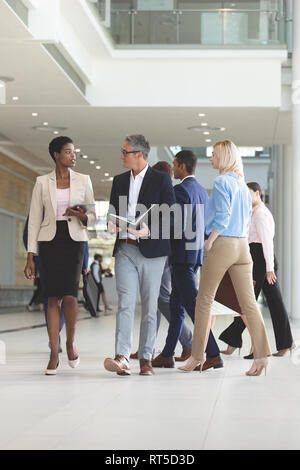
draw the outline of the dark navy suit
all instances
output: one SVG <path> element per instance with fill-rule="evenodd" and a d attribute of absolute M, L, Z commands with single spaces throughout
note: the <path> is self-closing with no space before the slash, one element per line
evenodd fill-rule
<path fill-rule="evenodd" d="M 184 320 L 186 310 L 193 322 L 197 295 L 196 274 L 203 260 L 204 224 L 204 215 L 208 197 L 206 190 L 198 183 L 195 177 L 188 177 L 179 184 L 174 187 L 176 201 L 182 208 L 182 212 L 184 215 L 182 223 L 182 238 L 178 240 L 172 239 L 171 243 L 172 251 L 171 263 L 172 265 L 172 290 L 170 301 L 171 318 L 165 347 L 162 352 L 162 356 L 169 357 L 174 356 L 177 343 L 180 336 Z M 220 352 L 212 332 L 210 333 L 206 351 L 208 357 L 214 357 L 220 354 Z M 192 228 L 192 233 L 196 234 L 193 239 L 187 232 L 188 227 Z M 193 246 L 189 246 L 188 243 L 193 243 Z"/>

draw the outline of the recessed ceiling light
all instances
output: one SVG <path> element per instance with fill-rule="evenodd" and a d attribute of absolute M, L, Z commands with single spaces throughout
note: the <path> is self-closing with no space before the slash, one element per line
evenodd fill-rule
<path fill-rule="evenodd" d="M 48 126 L 49 123 L 47 122 L 43 122 L 43 126 Z"/>
<path fill-rule="evenodd" d="M 208 131 L 203 132 L 204 135 L 210 135 L 210 132 Z"/>
<path fill-rule="evenodd" d="M 99 166 L 96 166 L 96 169 L 99 169 L 97 170 L 101 169 L 101 166 L 97 165 Z"/>
<path fill-rule="evenodd" d="M 87 159 L 88 157 L 88 155 L 83 155 L 82 157 L 83 159 Z"/>
<path fill-rule="evenodd" d="M 55 135 L 59 134 L 59 131 L 54 131 L 53 134 Z"/>
<path fill-rule="evenodd" d="M 41 131 L 46 132 L 50 132 L 54 133 L 55 132 L 59 132 L 63 131 L 67 129 L 66 127 L 60 127 L 48 126 L 48 123 L 43 123 L 43 125 L 37 126 L 33 126 L 32 129 Z"/>
<path fill-rule="evenodd" d="M 223 130 L 221 129 L 225 130 L 225 128 L 223 128 L 212 126 L 208 126 L 208 124 L 206 123 L 202 123 L 201 126 L 191 126 L 187 128 L 189 130 L 201 132 L 206 131 L 217 132 Z"/>
<path fill-rule="evenodd" d="M 201 126 L 206 127 L 204 126 L 208 126 L 208 123 L 201 123 Z"/>
<path fill-rule="evenodd" d="M 32 114 L 33 117 L 37 117 L 38 115 L 38 113 L 34 112 Z"/>
<path fill-rule="evenodd" d="M 107 177 L 109 176 L 109 173 L 105 173 L 104 176 Z"/>
<path fill-rule="evenodd" d="M 15 79 L 13 77 L 1 76 L 0 77 L 0 81 L 5 83 L 8 82 L 13 82 Z"/>
<path fill-rule="evenodd" d="M 203 113 L 199 113 L 198 115 L 199 117 L 203 117 L 207 114 Z"/>
<path fill-rule="evenodd" d="M 224 127 L 223 127 L 219 130 L 224 131 L 227 129 Z"/>
<path fill-rule="evenodd" d="M 206 139 L 205 141 L 209 143 L 209 142 L 213 141 L 210 139 Z"/>
<path fill-rule="evenodd" d="M 81 151 L 78 147 L 76 150 L 75 148 L 75 152 L 78 153 Z"/>
<path fill-rule="evenodd" d="M 115 178 L 111 177 L 110 176 L 109 181 L 113 181 L 113 179 Z"/>
<path fill-rule="evenodd" d="M 19 97 L 15 96 L 13 97 L 12 98 L 13 101 L 18 101 L 19 99 Z"/>
<path fill-rule="evenodd" d="M 92 160 L 90 162 L 90 164 L 94 165 L 92 164 L 96 163 Z"/>

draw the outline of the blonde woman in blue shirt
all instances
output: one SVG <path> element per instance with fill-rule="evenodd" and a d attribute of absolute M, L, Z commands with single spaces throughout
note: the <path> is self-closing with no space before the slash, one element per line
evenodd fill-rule
<path fill-rule="evenodd" d="M 244 180 L 243 163 L 233 142 L 226 140 L 215 144 L 211 160 L 213 168 L 219 170 L 219 175 L 215 180 L 211 196 L 209 200 L 206 215 L 206 233 L 208 237 L 204 246 L 205 251 L 195 312 L 195 319 L 192 350 L 192 354 L 185 366 L 179 369 L 186 371 L 201 370 L 205 360 L 204 355 L 210 329 L 210 318 L 212 305 L 218 286 L 226 271 L 229 272 L 242 312 L 246 316 L 253 340 L 254 356 L 254 363 L 246 375 L 259 376 L 267 367 L 268 361 L 267 357 L 271 354 L 262 316 L 255 299 L 252 276 L 252 260 L 249 249 L 248 240 L 248 234 L 252 209 L 252 204 L 249 192 Z"/>

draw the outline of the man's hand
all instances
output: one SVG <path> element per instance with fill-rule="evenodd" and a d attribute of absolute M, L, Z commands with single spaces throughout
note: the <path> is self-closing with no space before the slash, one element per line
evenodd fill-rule
<path fill-rule="evenodd" d="M 108 231 L 109 233 L 114 234 L 114 233 L 121 232 L 122 230 L 121 228 L 117 226 L 111 221 L 109 221 L 107 225 Z"/>
<path fill-rule="evenodd" d="M 128 232 L 135 236 L 137 238 L 148 237 L 150 233 L 149 227 L 144 223 L 142 223 L 142 227 L 140 230 L 136 230 L 129 227 L 128 230 Z"/>
<path fill-rule="evenodd" d="M 266 274 L 267 282 L 272 285 L 276 283 L 277 279 L 277 278 L 274 272 L 267 272 Z"/>
<path fill-rule="evenodd" d="M 81 207 L 80 208 L 78 205 L 77 210 L 75 210 L 70 207 L 67 208 L 65 214 L 63 215 L 70 216 L 74 216 L 78 218 L 84 225 L 87 225 L 88 218 L 86 214 Z"/>

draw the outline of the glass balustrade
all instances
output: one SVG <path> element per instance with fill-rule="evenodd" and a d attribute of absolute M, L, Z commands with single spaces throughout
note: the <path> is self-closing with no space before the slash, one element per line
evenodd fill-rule
<path fill-rule="evenodd" d="M 235 2 L 162 0 L 123 0 L 86 0 L 92 5 L 111 35 L 117 46 L 168 46 L 219 47 L 239 47 L 243 46 L 254 47 L 277 47 L 286 44 L 286 27 L 287 23 L 286 4 L 285 0 L 254 0 L 245 2 L 240 0 Z"/>
<path fill-rule="evenodd" d="M 261 146 L 253 147 L 240 147 L 239 145 L 238 149 L 240 154 L 243 158 L 255 158 L 253 159 L 269 158 L 270 160 L 272 153 L 272 147 L 259 147 Z M 212 156 L 213 147 L 210 146 L 194 147 L 171 146 L 169 149 L 174 157 L 179 151 L 184 150 L 189 150 L 193 151 L 196 156 L 200 159 L 204 159 L 211 158 Z"/>

